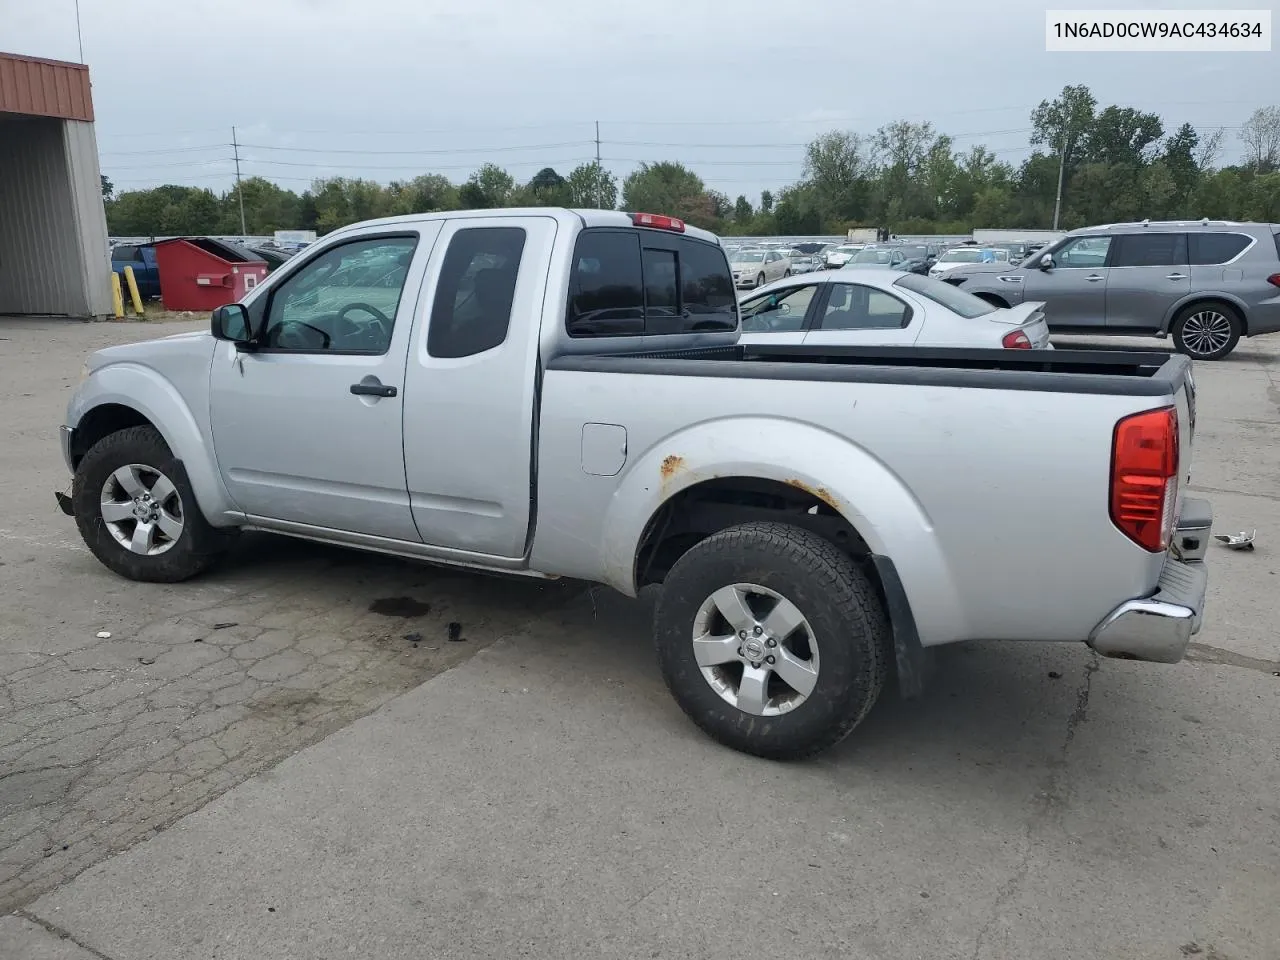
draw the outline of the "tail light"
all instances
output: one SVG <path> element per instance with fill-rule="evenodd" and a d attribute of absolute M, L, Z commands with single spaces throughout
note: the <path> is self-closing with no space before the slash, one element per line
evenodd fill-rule
<path fill-rule="evenodd" d="M 1280 287 L 1280 273 L 1270 275 L 1267 279 L 1267 282 L 1275 286 Z"/>
<path fill-rule="evenodd" d="M 1004 335 L 1002 339 L 1002 347 L 1009 349 L 1032 349 L 1032 344 L 1026 333 L 1021 330 L 1016 330 Z"/>
<path fill-rule="evenodd" d="M 630 215 L 634 225 L 638 226 L 681 232 L 685 232 L 685 223 L 680 219 L 668 216 L 645 213 L 634 213 Z"/>
<path fill-rule="evenodd" d="M 1171 406 L 1125 417 L 1116 424 L 1113 437 L 1110 495 L 1110 516 L 1117 528 L 1137 544 L 1152 553 L 1166 550 L 1172 533 L 1177 496 L 1178 450 L 1178 420 L 1176 408 Z"/>

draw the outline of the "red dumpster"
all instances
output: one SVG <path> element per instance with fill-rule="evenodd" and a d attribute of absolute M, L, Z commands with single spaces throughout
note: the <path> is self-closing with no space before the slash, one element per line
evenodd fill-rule
<path fill-rule="evenodd" d="M 267 276 L 267 264 L 245 249 L 234 244 L 206 237 L 186 237 L 157 241 L 155 248 L 162 302 L 166 310 L 207 311 L 240 300 Z"/>

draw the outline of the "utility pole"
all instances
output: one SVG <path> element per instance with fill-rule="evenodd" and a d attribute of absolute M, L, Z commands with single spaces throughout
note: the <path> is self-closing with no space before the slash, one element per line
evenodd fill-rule
<path fill-rule="evenodd" d="M 1059 222 L 1062 196 L 1064 183 L 1065 165 L 1065 156 L 1070 146 L 1069 138 L 1064 142 L 1064 146 L 1060 153 L 1060 166 L 1058 178 L 1052 229 L 1057 232 L 1059 226 Z"/>
<path fill-rule="evenodd" d="M 599 121 L 595 121 L 595 148 L 596 152 L 595 161 L 596 167 L 595 172 L 597 208 L 603 209 L 602 196 L 603 185 L 602 180 L 601 154 L 600 150 L 601 146 L 600 138 Z"/>
<path fill-rule="evenodd" d="M 244 223 L 244 192 L 239 185 L 239 141 L 236 140 L 236 128 L 232 127 L 232 151 L 236 156 L 236 195 L 241 203 L 241 237 L 248 237 L 248 229 Z"/>
<path fill-rule="evenodd" d="M 75 1 L 75 12 L 80 63 L 84 63 L 83 45 L 81 28 L 80 11 L 80 7 L 79 0 Z"/>

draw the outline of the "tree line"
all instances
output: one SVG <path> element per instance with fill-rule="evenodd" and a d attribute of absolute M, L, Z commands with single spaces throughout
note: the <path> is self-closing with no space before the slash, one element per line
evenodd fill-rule
<path fill-rule="evenodd" d="M 242 201 L 247 234 L 264 235 L 279 229 L 310 229 L 322 234 L 355 221 L 400 214 L 513 206 L 604 207 L 665 213 L 723 234 L 771 235 L 838 234 L 853 226 L 881 226 L 903 234 L 957 234 L 984 227 L 1040 229 L 1146 219 L 1216 219 L 1280 221 L 1280 106 L 1259 107 L 1238 131 L 1241 161 L 1220 167 L 1226 131 L 1202 133 L 1185 123 L 1169 133 L 1160 115 L 1115 105 L 1100 107 L 1087 86 L 1066 86 L 1056 99 L 1043 101 L 1031 112 L 1031 155 L 1015 166 L 981 144 L 959 151 L 952 138 L 927 122 L 898 121 L 867 134 L 842 129 L 821 134 L 806 146 L 802 179 L 777 191 L 730 199 L 677 160 L 645 163 L 622 180 L 592 161 L 563 175 L 548 166 L 522 184 L 497 164 L 485 163 L 460 185 L 437 173 L 383 184 L 365 178 L 320 178 L 300 194 L 257 176 L 226 193 L 174 184 L 116 194 L 105 175 L 102 188 L 111 235 L 240 234 Z"/>

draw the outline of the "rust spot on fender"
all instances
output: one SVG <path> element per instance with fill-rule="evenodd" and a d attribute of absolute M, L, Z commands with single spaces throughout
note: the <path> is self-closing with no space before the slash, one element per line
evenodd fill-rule
<path fill-rule="evenodd" d="M 682 456 L 672 454 L 665 457 L 661 464 L 660 472 L 663 480 L 668 480 L 684 467 L 684 460 Z"/>
<path fill-rule="evenodd" d="M 803 491 L 817 498 L 839 513 L 840 507 L 834 495 L 824 487 L 814 487 L 796 477 L 785 481 L 787 485 Z"/>

